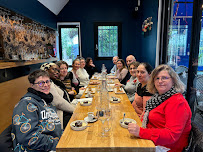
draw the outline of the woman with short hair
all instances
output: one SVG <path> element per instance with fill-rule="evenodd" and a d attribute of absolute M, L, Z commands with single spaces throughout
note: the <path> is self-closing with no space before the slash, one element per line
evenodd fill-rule
<path fill-rule="evenodd" d="M 166 65 L 160 65 L 152 71 L 151 77 L 148 83 L 148 87 L 149 92 L 154 94 L 151 99 L 147 101 L 146 107 L 142 122 L 142 127 L 140 127 L 136 124 L 129 123 L 128 127 L 128 131 L 132 134 L 143 139 L 147 139 L 153 141 L 155 145 L 166 146 L 164 147 L 170 148 L 170 152 L 182 152 L 183 148 L 188 145 L 188 138 L 190 133 L 191 127 L 191 119 L 192 113 L 187 101 L 185 99 L 182 94 L 184 91 L 184 85 L 181 81 L 178 76 L 175 72 L 170 66 Z"/>
<path fill-rule="evenodd" d="M 14 149 L 15 152 L 23 150 L 24 151 L 56 151 L 56 146 L 62 134 L 61 123 L 57 115 L 56 111 L 56 107 L 52 105 L 54 96 L 50 92 L 51 81 L 49 75 L 46 71 L 42 70 L 37 70 L 28 75 L 28 79 L 30 83 L 30 87 L 28 88 L 28 92 L 23 96 L 15 107 L 13 111 L 12 122 L 12 130 L 11 132 Z M 49 125 L 49 128 L 44 126 Z"/>

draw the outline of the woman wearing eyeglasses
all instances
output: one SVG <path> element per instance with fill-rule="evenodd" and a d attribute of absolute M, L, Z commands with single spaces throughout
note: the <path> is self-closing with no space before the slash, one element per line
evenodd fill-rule
<path fill-rule="evenodd" d="M 143 62 L 144 63 L 140 63 L 138 67 L 136 72 L 136 76 L 138 80 L 140 83 L 138 84 L 134 99 L 133 103 L 132 104 L 133 108 L 134 106 L 135 112 L 139 115 L 137 116 L 141 116 L 143 114 L 143 110 L 145 107 L 147 100 L 149 100 L 151 98 L 152 94 L 148 92 L 147 88 L 146 90 L 148 79 L 149 81 L 150 75 L 153 69 L 151 65 L 147 63 Z"/>
<path fill-rule="evenodd" d="M 152 71 L 151 77 L 148 83 L 148 91 L 154 94 L 151 99 L 147 101 L 146 107 L 142 122 L 142 127 L 140 127 L 136 124 L 129 123 L 128 128 L 128 132 L 143 139 L 152 140 L 156 146 L 157 145 L 164 146 L 171 149 L 170 152 L 182 152 L 183 148 L 188 145 L 188 139 L 191 128 L 191 119 L 192 113 L 187 101 L 185 99 L 182 94 L 185 90 L 184 85 L 181 81 L 178 76 L 175 72 L 170 66 L 166 65 L 160 65 Z"/>
<path fill-rule="evenodd" d="M 53 96 L 50 92 L 51 81 L 47 72 L 42 70 L 38 70 L 31 73 L 28 77 L 30 84 L 30 88 L 28 88 L 28 92 L 24 95 L 14 109 L 12 119 L 12 132 L 11 132 L 14 149 L 15 152 L 23 149 L 23 151 L 30 151 L 31 148 L 33 152 L 34 151 L 56 151 L 56 146 L 62 134 L 61 124 L 56 112 L 56 107 L 51 104 L 53 100 Z M 45 126 L 42 124 L 49 125 L 49 128 Z"/>
<path fill-rule="evenodd" d="M 126 85 L 120 83 L 116 83 L 115 86 L 118 86 L 123 87 L 131 103 L 134 101 L 135 94 L 137 86 L 139 83 L 138 79 L 136 77 L 136 70 L 139 65 L 139 62 L 133 62 L 129 64 L 129 71 L 131 76 L 129 80 L 127 81 Z"/>
<path fill-rule="evenodd" d="M 59 77 L 59 67 L 54 63 L 46 63 L 41 66 L 41 69 L 46 71 L 49 73 L 50 77 L 53 82 L 51 85 L 50 91 L 52 94 L 54 98 L 53 99 L 53 103 L 57 108 L 58 109 L 57 113 L 61 121 L 64 130 L 69 120 L 70 119 L 75 108 L 74 105 L 71 104 L 71 101 L 68 94 L 66 90 L 66 87 L 63 82 L 62 82 L 58 79 Z"/>

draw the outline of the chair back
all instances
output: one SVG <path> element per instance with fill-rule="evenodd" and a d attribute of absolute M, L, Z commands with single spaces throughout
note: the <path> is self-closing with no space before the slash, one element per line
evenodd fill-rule
<path fill-rule="evenodd" d="M 12 151 L 13 147 L 12 139 L 11 135 L 12 125 L 9 125 L 0 135 L 0 151 L 3 152 L 12 152 L 13 150 Z"/>
<path fill-rule="evenodd" d="M 200 131 L 200 130 L 194 122 L 191 123 L 192 127 L 188 140 L 188 146 L 182 151 L 185 152 L 203 152 L 203 132 Z"/>
<path fill-rule="evenodd" d="M 179 66 L 175 69 L 175 72 L 178 74 L 185 72 L 183 71 L 188 72 L 188 68 L 185 66 L 181 65 Z"/>
<path fill-rule="evenodd" d="M 199 76 L 197 76 L 196 81 L 196 93 L 197 105 L 201 105 L 200 106 L 202 105 L 203 107 L 203 75 Z"/>

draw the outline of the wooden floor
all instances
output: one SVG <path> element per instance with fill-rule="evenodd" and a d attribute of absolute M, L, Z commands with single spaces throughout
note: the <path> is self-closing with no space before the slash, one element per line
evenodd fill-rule
<path fill-rule="evenodd" d="M 27 78 L 27 76 L 25 76 L 5 82 L 1 83 L 0 84 L 0 133 L 12 123 L 12 115 L 15 104 L 18 103 L 18 102 L 23 95 L 27 92 L 27 88 L 29 87 L 29 82 Z"/>

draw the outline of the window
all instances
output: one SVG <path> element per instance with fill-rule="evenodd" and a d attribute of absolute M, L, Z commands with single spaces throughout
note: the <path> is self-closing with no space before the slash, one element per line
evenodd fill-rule
<path fill-rule="evenodd" d="M 96 59 L 112 59 L 112 57 L 117 56 L 119 56 L 121 53 L 121 23 L 95 23 L 95 53 Z"/>
<path fill-rule="evenodd" d="M 81 54 L 80 47 L 81 49 L 80 40 L 80 24 L 78 23 L 58 23 L 59 37 L 59 47 L 60 59 L 65 61 L 70 65 L 72 65 L 72 61 L 78 57 L 76 56 L 80 56 Z"/>

